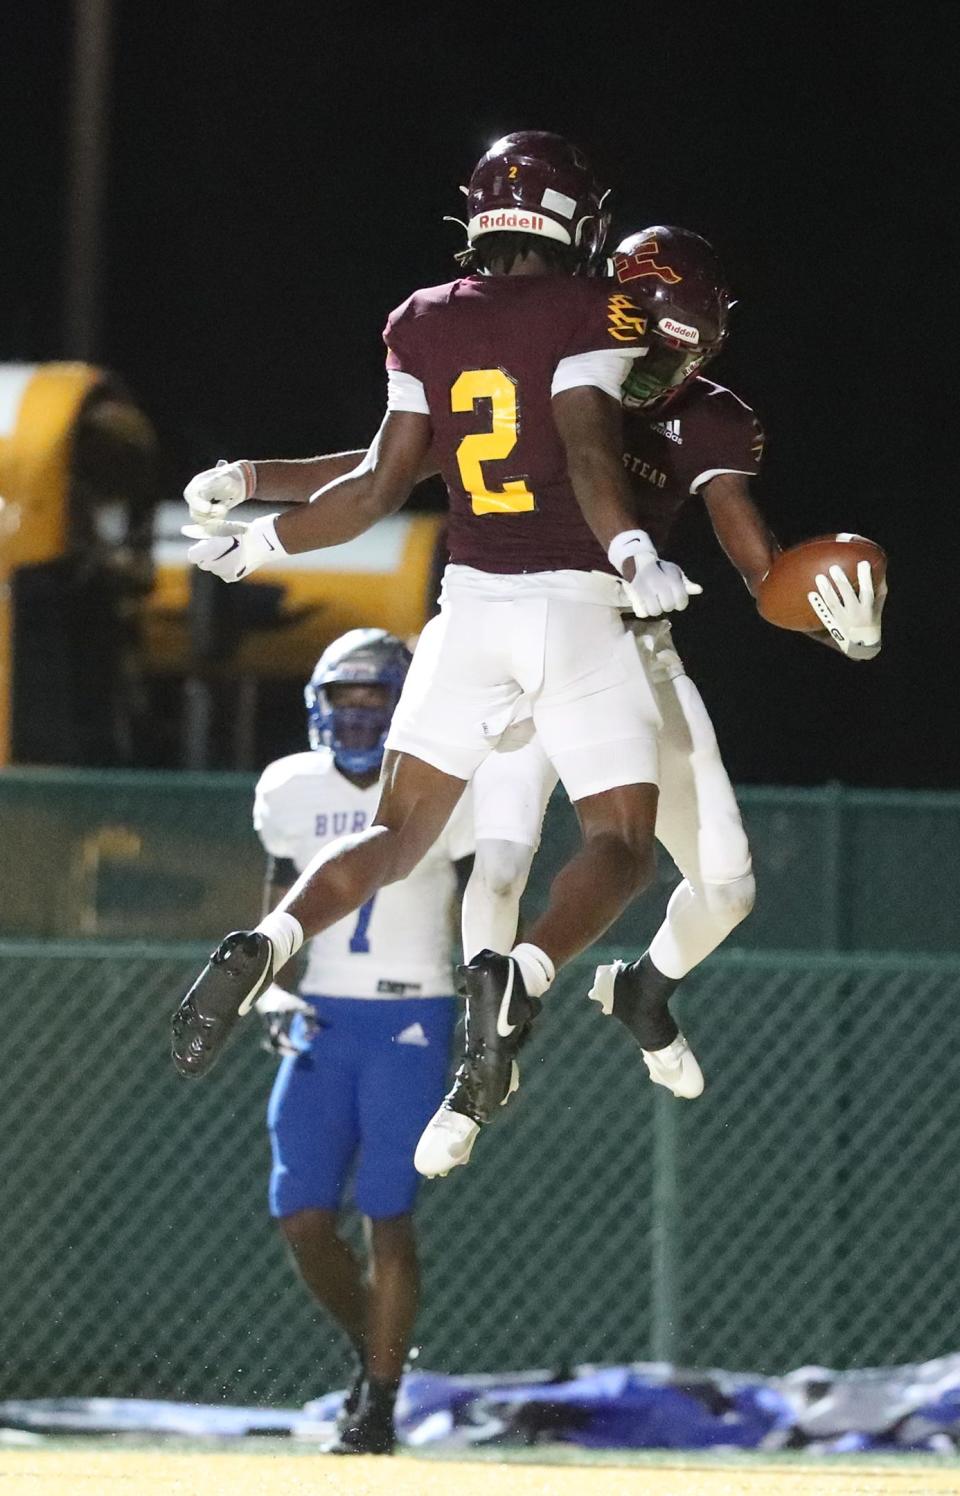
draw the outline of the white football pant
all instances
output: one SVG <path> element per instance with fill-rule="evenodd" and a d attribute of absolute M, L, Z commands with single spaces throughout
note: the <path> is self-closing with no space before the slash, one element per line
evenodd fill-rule
<path fill-rule="evenodd" d="M 699 691 L 686 674 L 672 643 L 669 623 L 659 620 L 635 626 L 636 644 L 651 679 L 662 725 L 659 740 L 660 793 L 656 834 L 684 877 L 669 900 L 666 917 L 649 948 L 654 965 L 667 977 L 681 978 L 720 944 L 753 907 L 755 889 L 748 844 L 733 790 L 721 759 L 713 726 Z M 464 949 L 467 959 L 484 947 L 508 952 L 515 938 L 520 899 L 540 837 L 543 815 L 558 778 L 527 718 L 511 725 L 473 779 L 477 856 L 462 908 Z"/>
<path fill-rule="evenodd" d="M 456 777 L 469 780 L 489 756 L 526 697 L 542 749 L 573 801 L 623 785 L 658 782 L 658 746 L 661 718 L 645 666 L 622 619 L 623 589 L 619 578 L 604 573 L 567 571 L 511 575 L 488 574 L 465 566 L 447 566 L 439 614 L 422 632 L 387 739 L 387 748 L 407 752 Z"/>

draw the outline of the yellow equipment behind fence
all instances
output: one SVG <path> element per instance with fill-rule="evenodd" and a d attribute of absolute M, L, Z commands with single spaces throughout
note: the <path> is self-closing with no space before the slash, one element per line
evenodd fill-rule
<path fill-rule="evenodd" d="M 430 586 L 441 523 L 438 515 L 403 513 L 386 519 L 352 542 L 325 550 L 284 558 L 281 565 L 260 569 L 243 587 L 272 589 L 274 597 L 263 611 L 264 624 L 247 629 L 226 668 L 228 673 L 264 679 L 283 677 L 307 678 L 326 644 L 353 627 L 380 627 L 406 639 L 420 631 L 431 607 Z M 145 659 L 153 672 L 181 674 L 192 668 L 188 622 L 190 569 L 185 556 L 190 543 L 178 533 L 187 513 L 182 503 L 162 504 L 157 516 L 154 541 L 155 585 L 145 605 L 143 621 Z M 265 511 L 263 505 L 234 511 L 241 520 Z"/>
<path fill-rule="evenodd" d="M 44 365 L 14 364 L 0 366 L 0 763 L 8 762 L 11 734 L 13 621 L 11 611 L 11 576 L 14 568 L 50 560 L 63 554 L 67 544 L 69 471 L 74 426 L 85 401 L 103 380 L 101 371 L 77 362 Z"/>
<path fill-rule="evenodd" d="M 181 526 L 188 513 L 180 500 L 158 503 L 154 430 L 115 376 L 84 363 L 0 364 L 0 765 L 14 761 L 94 763 L 127 762 L 111 748 L 108 719 L 119 722 L 145 691 L 130 686 L 157 677 L 246 683 L 255 696 L 257 682 L 308 677 L 326 643 L 353 626 L 377 626 L 407 638 L 419 632 L 429 614 L 441 518 L 409 512 L 391 517 L 349 544 L 284 560 L 283 566 L 263 570 L 230 596 L 207 593 L 205 601 L 228 619 L 225 648 L 204 651 Z M 100 643 L 93 639 L 75 674 L 93 673 L 107 682 L 101 693 L 105 730 L 74 751 L 67 729 L 59 741 L 27 731 L 69 667 L 66 658 L 74 644 L 87 638 L 81 619 L 71 627 L 71 581 L 78 579 L 102 604 Z M 60 631 L 43 627 L 53 613 L 62 614 Z"/>

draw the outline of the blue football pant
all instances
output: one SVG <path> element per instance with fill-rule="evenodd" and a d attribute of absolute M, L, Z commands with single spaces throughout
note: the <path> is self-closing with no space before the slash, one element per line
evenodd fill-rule
<path fill-rule="evenodd" d="M 307 1054 L 281 1061 L 269 1102 L 268 1119 L 273 1158 L 269 1190 L 270 1214 L 281 1218 L 309 1208 L 340 1209 L 354 1162 L 353 1198 L 359 1211 L 375 1220 L 408 1213 L 414 1205 L 419 1179 L 412 1161 L 420 1134 L 444 1096 L 457 1006 L 454 997 L 377 1000 L 303 996 L 315 1006 L 320 1028 Z"/>

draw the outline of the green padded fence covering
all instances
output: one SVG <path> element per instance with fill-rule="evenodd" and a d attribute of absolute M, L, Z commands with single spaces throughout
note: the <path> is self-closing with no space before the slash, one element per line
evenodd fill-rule
<path fill-rule="evenodd" d="M 503 1369 L 656 1357 L 769 1372 L 808 1362 L 842 1366 L 926 1358 L 958 1349 L 956 1242 L 960 1239 L 960 961 L 944 957 L 736 952 L 717 955 L 686 983 L 681 1016 L 708 1075 L 708 1091 L 695 1103 L 676 1102 L 651 1086 L 632 1042 L 584 998 L 593 962 L 582 962 L 559 981 L 524 1060 L 524 1086 L 504 1117 L 481 1138 L 471 1167 L 423 1187 L 419 1220 L 425 1260 L 425 1302 L 418 1329 L 424 1364 L 440 1369 Z M 215 1073 L 199 1084 L 180 1081 L 167 1059 L 167 1015 L 204 956 L 204 946 L 141 943 L 0 941 L 5 1066 L 0 1105 L 0 1362 L 4 1395 L 141 1395 L 296 1403 L 342 1381 L 347 1365 L 342 1346 L 295 1281 L 264 1205 L 268 1162 L 263 1115 L 274 1064 L 258 1047 L 256 1019 L 248 1020 Z"/>
<path fill-rule="evenodd" d="M 11 769 L 0 772 L 0 827 L 6 856 L 0 860 L 0 937 L 131 938 L 210 941 L 259 913 L 263 855 L 250 823 L 253 779 L 242 775 Z M 753 788 L 739 792 L 759 880 L 756 910 L 731 938 L 737 948 L 960 952 L 960 794 Z M 550 880 L 577 841 L 576 822 L 562 794 L 552 804 L 527 898 L 531 908 L 541 905 Z M 658 923 L 677 873 L 664 855 L 655 887 L 634 905 L 610 934 L 610 942 L 642 947 Z"/>

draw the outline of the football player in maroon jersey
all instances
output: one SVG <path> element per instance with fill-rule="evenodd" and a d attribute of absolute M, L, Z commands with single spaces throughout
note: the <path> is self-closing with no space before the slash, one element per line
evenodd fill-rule
<path fill-rule="evenodd" d="M 728 390 L 702 377 L 701 370 L 725 343 L 732 299 L 714 250 L 701 237 L 686 230 L 657 226 L 625 239 L 613 257 L 612 269 L 647 316 L 652 335 L 649 359 L 631 369 L 624 387 L 624 466 L 631 484 L 637 520 L 665 547 L 680 510 L 695 496 L 704 499 L 718 540 L 753 594 L 780 547 L 750 496 L 748 482 L 759 470 L 764 436 L 753 411 Z M 662 721 L 657 835 L 683 875 L 650 948 L 638 962 L 599 968 L 591 995 L 625 1024 L 639 1044 L 652 1079 L 682 1097 L 695 1098 L 704 1088 L 699 1064 L 669 1011 L 668 1000 L 681 978 L 719 944 L 752 909 L 755 889 L 748 844 L 706 707 L 674 648 L 667 620 L 635 620 L 632 629 L 652 681 Z M 522 894 L 556 776 L 540 746 L 529 716 L 515 721 L 473 780 L 477 858 L 463 904 L 464 948 L 472 950 L 478 940 L 496 950 L 513 942 Z"/>
<path fill-rule="evenodd" d="M 716 255 L 707 241 L 684 229 L 657 227 L 632 235 L 617 248 L 612 265 L 656 330 L 657 344 L 648 361 L 633 364 L 624 394 L 624 465 L 633 493 L 637 519 L 663 549 L 682 506 L 702 496 L 718 539 L 752 595 L 780 547 L 749 494 L 749 481 L 759 471 L 765 438 L 753 411 L 731 392 L 703 377 L 702 370 L 725 343 L 732 299 Z M 667 1001 L 681 978 L 721 943 L 752 907 L 754 887 L 747 840 L 706 708 L 673 647 L 668 623 L 658 620 L 632 625 L 648 666 L 662 720 L 657 834 L 682 873 L 663 924 L 640 962 L 599 969 L 592 995 L 636 1036 L 653 1079 L 678 1095 L 695 1097 L 703 1086 L 699 1067 L 669 1013 Z M 464 904 L 464 950 L 509 950 L 515 937 L 519 902 L 539 839 L 543 814 L 557 777 L 533 730 L 532 717 L 521 712 L 473 779 L 477 856 Z M 256 464 L 257 494 L 268 501 L 305 501 L 316 488 L 356 466 L 363 454 L 355 451 L 306 461 Z M 200 474 L 191 493 L 200 519 L 221 517 L 251 492 L 248 476 L 237 467 Z M 846 652 L 856 660 L 879 653 L 881 598 L 858 620 L 876 629 L 876 644 L 859 646 L 850 639 Z M 850 634 L 849 619 L 834 620 Z M 833 645 L 826 631 L 814 637 Z"/>
<path fill-rule="evenodd" d="M 388 737 L 381 804 L 374 827 L 326 850 L 255 930 L 227 936 L 173 1016 L 173 1059 L 182 1075 L 209 1070 L 238 1017 L 305 938 L 343 918 L 418 863 L 524 696 L 529 698 L 538 735 L 578 811 L 584 842 L 551 888 L 547 910 L 508 956 L 481 951 L 465 970 L 467 1035 L 464 1059 L 420 1162 L 432 1174 L 465 1160 L 478 1130 L 517 1085 L 515 1054 L 558 967 L 591 944 L 652 876 L 657 797 L 659 716 L 648 677 L 620 614 L 625 606 L 644 618 L 685 607 L 695 588 L 634 523 L 630 490 L 623 468 L 620 391 L 632 362 L 648 353 L 645 321 L 620 287 L 574 273 L 594 265 L 607 229 L 604 198 L 583 155 L 558 137 L 532 132 L 503 138 L 479 161 L 468 188 L 466 276 L 448 285 L 417 292 L 387 319 L 388 411 L 365 465 L 316 495 L 309 507 L 198 539 L 189 559 L 229 581 L 239 580 L 274 554 L 340 543 L 401 506 L 433 451 L 450 495 L 450 550 L 439 625 L 417 653 Z"/>
<path fill-rule="evenodd" d="M 680 510 L 694 498 L 703 498 L 717 539 L 753 596 L 780 548 L 749 493 L 749 484 L 760 468 L 765 438 L 755 415 L 735 394 L 702 376 L 703 367 L 724 346 L 732 297 L 712 246 L 689 230 L 657 226 L 625 239 L 613 257 L 614 272 L 649 319 L 653 346 L 646 360 L 632 367 L 624 386 L 624 464 L 633 488 L 637 519 L 663 550 Z M 677 1095 L 693 1099 L 704 1087 L 701 1070 L 669 1011 L 668 1000 L 682 978 L 720 944 L 753 907 L 754 883 L 746 835 L 706 707 L 673 646 L 669 621 L 661 619 L 632 624 L 638 647 L 646 659 L 662 719 L 657 835 L 682 874 L 660 929 L 639 962 L 599 967 L 590 996 L 624 1023 L 640 1044 L 651 1078 Z M 522 893 L 556 777 L 526 718 L 511 727 L 473 780 L 476 861 L 463 905 L 464 947 L 506 948 L 514 938 Z M 838 646 L 825 630 L 814 637 L 860 660 L 879 654 L 883 594 L 855 598 L 855 620 L 846 606 L 835 619 L 844 642 Z M 833 619 L 837 601 L 823 597 Z"/>

